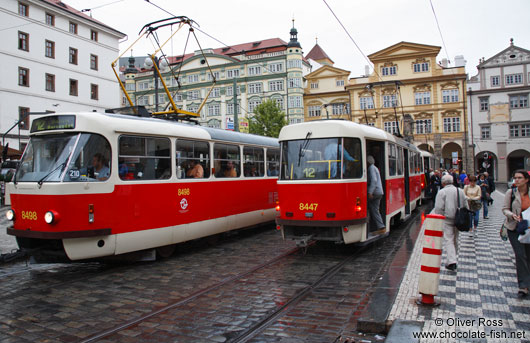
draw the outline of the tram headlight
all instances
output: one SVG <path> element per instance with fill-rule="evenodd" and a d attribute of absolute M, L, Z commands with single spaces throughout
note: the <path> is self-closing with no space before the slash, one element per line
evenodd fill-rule
<path fill-rule="evenodd" d="M 58 221 L 59 217 L 58 213 L 54 211 L 48 211 L 47 213 L 46 211 L 44 218 L 46 223 L 49 224 L 55 223 Z"/>
<path fill-rule="evenodd" d="M 9 209 L 6 213 L 6 218 L 10 221 L 14 221 L 15 219 L 15 213 L 13 209 Z"/>

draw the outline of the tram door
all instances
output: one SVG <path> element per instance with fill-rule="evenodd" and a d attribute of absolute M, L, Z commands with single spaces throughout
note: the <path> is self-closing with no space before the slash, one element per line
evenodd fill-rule
<path fill-rule="evenodd" d="M 386 178 L 386 162 L 388 154 L 385 150 L 385 142 L 380 141 L 366 140 L 366 156 L 370 155 L 374 157 L 375 165 L 379 170 L 384 194 L 382 199 L 381 199 L 379 211 L 380 211 L 382 217 L 383 223 L 386 223 L 386 203 L 385 199 L 387 199 Z M 372 230 L 377 230 L 377 228 L 372 228 Z M 368 167 L 368 164 L 365 166 Z"/>
<path fill-rule="evenodd" d="M 408 149 L 404 149 L 400 147 L 399 148 L 397 148 L 401 150 L 399 153 L 404 155 L 403 164 L 404 162 L 403 170 L 404 168 L 404 172 L 405 206 L 405 214 L 407 215 L 411 213 L 410 206 L 410 178 L 409 158 L 410 158 Z"/>

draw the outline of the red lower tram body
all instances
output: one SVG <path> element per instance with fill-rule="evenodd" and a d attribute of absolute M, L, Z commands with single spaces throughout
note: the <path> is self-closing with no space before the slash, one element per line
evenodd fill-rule
<path fill-rule="evenodd" d="M 15 215 L 13 226 L 8 229 L 8 234 L 16 236 L 20 247 L 32 251 L 32 255 L 39 256 L 45 260 L 82 260 L 122 254 L 169 245 L 274 220 L 277 196 L 275 177 L 257 180 L 206 181 L 192 182 L 145 184 L 88 185 L 90 193 L 70 194 L 59 194 L 63 185 L 44 184 L 41 191 L 48 194 L 29 194 L 39 187 L 35 184 L 27 185 L 18 184 L 17 189 L 13 188 L 11 194 L 12 209 Z M 44 219 L 45 212 L 53 212 L 55 219 L 52 224 L 47 224 Z M 101 192 L 96 191 L 101 186 Z"/>
<path fill-rule="evenodd" d="M 302 246 L 313 240 L 320 240 L 346 244 L 367 242 L 387 235 L 393 222 L 405 219 L 420 204 L 422 188 L 421 183 L 421 175 L 410 176 L 408 182 L 402 177 L 385 180 L 385 195 L 381 201 L 380 211 L 386 226 L 384 232 L 370 230 L 369 219 L 367 208 L 367 185 L 365 181 L 332 183 L 299 183 L 279 182 L 278 187 L 280 213 L 276 220 L 277 225 L 286 239 L 292 239 Z"/>

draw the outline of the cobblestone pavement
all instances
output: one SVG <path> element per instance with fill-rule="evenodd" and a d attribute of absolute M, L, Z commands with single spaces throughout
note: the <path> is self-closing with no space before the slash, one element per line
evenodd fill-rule
<path fill-rule="evenodd" d="M 501 192 L 493 192 L 494 205 L 489 208 L 489 219 L 483 219 L 481 210 L 478 232 L 474 235 L 470 233 L 462 233 L 459 238 L 458 271 L 454 272 L 445 269 L 445 253 L 442 260 L 439 293 L 437 299 L 442 305 L 433 308 L 416 305 L 415 300 L 419 297 L 418 282 L 422 244 L 417 244 L 402 283 L 397 297 L 389 317 L 390 320 L 403 320 L 419 322 L 423 334 L 431 335 L 431 338 L 422 338 L 420 342 L 530 342 L 530 299 L 517 299 L 517 285 L 514 254 L 509 242 L 500 240 L 499 230 L 504 220 L 501 210 L 504 196 Z M 409 342 L 414 338 L 409 336 L 397 341 Z M 417 242 L 423 242 L 423 230 Z"/>
<path fill-rule="evenodd" d="M 178 254 L 166 260 L 148 263 L 136 263 L 125 265 L 108 265 L 96 263 L 25 266 L 24 262 L 12 263 L 9 272 L 0 272 L 0 342 L 79 342 L 95 334 L 141 317 L 252 268 L 275 256 L 283 254 L 293 248 L 293 243 L 282 241 L 281 235 L 272 228 L 240 233 L 211 245 L 204 241 L 193 242 L 182 245 Z M 321 244 L 309 249 L 306 254 L 299 252 L 237 280 L 226 284 L 179 306 L 168 310 L 110 336 L 103 338 L 100 342 L 228 342 L 234 339 L 243 331 L 257 324 L 339 262 L 356 251 L 356 247 L 340 247 Z M 342 334 L 355 331 L 357 320 L 370 300 L 373 285 L 377 285 L 402 244 L 411 245 L 408 229 L 400 228 L 392 231 L 389 237 L 361 251 L 356 258 L 321 286 L 313 290 L 302 301 L 287 308 L 283 316 L 253 338 L 251 342 L 335 342 Z M 419 219 L 409 225 L 419 227 Z M 397 286 L 400 279 L 392 280 Z"/>

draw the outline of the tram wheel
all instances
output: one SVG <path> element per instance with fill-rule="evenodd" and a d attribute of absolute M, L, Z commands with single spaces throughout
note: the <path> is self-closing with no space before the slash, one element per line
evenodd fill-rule
<path fill-rule="evenodd" d="M 157 259 L 158 258 L 167 258 L 169 257 L 174 253 L 176 249 L 176 245 L 174 244 L 170 244 L 172 245 L 168 245 L 156 248 Z"/>

